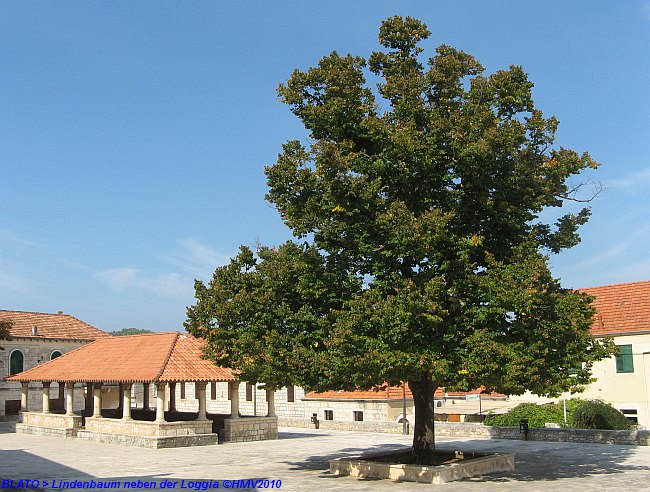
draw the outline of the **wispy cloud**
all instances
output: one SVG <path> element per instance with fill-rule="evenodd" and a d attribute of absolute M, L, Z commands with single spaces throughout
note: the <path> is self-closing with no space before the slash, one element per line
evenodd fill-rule
<path fill-rule="evenodd" d="M 148 274 L 138 269 L 129 267 L 119 267 L 121 268 L 108 269 L 96 273 L 92 276 L 106 285 L 115 292 L 126 292 L 132 290 L 141 290 L 160 297 L 179 300 L 185 300 L 189 298 L 193 295 L 193 279 L 178 273 Z"/>
<path fill-rule="evenodd" d="M 641 239 L 650 235 L 650 226 L 643 226 L 636 229 L 618 241 L 611 245 L 606 249 L 574 265 L 576 269 L 581 269 L 594 266 L 600 268 L 609 261 L 619 258 L 637 249 Z"/>
<path fill-rule="evenodd" d="M 215 268 L 228 262 L 229 256 L 220 253 L 215 249 L 192 238 L 180 240 L 180 250 L 170 255 L 164 255 L 160 257 L 165 263 L 173 266 L 175 271 L 162 273 L 155 273 L 142 268 L 138 268 L 130 266 L 107 269 L 95 273 L 91 275 L 112 290 L 116 292 L 142 291 L 159 297 L 185 301 L 194 295 L 194 279 L 199 278 L 204 280 L 210 277 Z"/>
<path fill-rule="evenodd" d="M 26 276 L 13 272 L 10 266 L 0 264 L 0 292 L 9 292 L 21 294 L 29 293 L 32 289 L 32 283 Z"/>
<path fill-rule="evenodd" d="M 229 256 L 221 253 L 212 247 L 192 238 L 180 240 L 182 250 L 171 255 L 163 256 L 163 259 L 185 273 L 201 279 L 205 279 L 210 277 L 217 266 L 225 264 L 229 261 Z"/>
<path fill-rule="evenodd" d="M 650 168 L 647 168 L 640 171 L 635 172 L 613 180 L 609 181 L 606 186 L 613 189 L 619 189 L 627 191 L 646 189 L 650 183 Z"/>

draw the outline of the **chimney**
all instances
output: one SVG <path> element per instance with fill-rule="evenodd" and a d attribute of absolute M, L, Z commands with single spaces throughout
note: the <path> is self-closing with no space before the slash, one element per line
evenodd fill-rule
<path fill-rule="evenodd" d="M 32 328 L 32 336 L 37 336 L 38 334 L 38 328 L 35 324 Z"/>

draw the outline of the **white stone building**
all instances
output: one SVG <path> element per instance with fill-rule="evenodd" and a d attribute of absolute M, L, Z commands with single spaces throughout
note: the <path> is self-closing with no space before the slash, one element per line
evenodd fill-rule
<path fill-rule="evenodd" d="M 61 312 L 55 314 L 5 310 L 0 310 L 0 321 L 10 321 L 9 340 L 1 340 L 0 345 L 5 349 L 0 351 L 0 420 L 11 420 L 16 418 L 20 410 L 21 398 L 21 384 L 17 382 L 3 381 L 4 378 L 30 369 L 80 347 L 96 339 L 110 336 L 110 335 L 72 316 Z M 50 393 L 51 405 L 54 410 L 63 407 L 64 385 L 51 384 Z M 37 409 L 42 403 L 41 395 L 34 391 L 30 396 L 30 406 Z M 79 387 L 78 408 L 83 408 L 83 390 Z"/>

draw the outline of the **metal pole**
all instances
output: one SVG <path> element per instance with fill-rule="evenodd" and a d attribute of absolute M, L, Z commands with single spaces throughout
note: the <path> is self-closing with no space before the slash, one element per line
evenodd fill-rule
<path fill-rule="evenodd" d="M 406 392 L 405 383 L 406 382 L 402 381 L 403 395 L 403 419 L 402 417 L 403 423 L 403 435 L 407 435 L 408 433 L 407 425 L 406 412 Z"/>
<path fill-rule="evenodd" d="M 257 415 L 257 383 L 254 383 L 253 386 L 253 393 L 254 413 L 255 418 Z"/>
<path fill-rule="evenodd" d="M 567 414 L 566 401 L 566 397 L 564 397 L 563 402 L 563 409 L 564 421 L 565 427 L 567 424 Z"/>

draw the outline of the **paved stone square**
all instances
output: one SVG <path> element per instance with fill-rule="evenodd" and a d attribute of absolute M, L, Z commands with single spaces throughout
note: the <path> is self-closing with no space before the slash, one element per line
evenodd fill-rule
<path fill-rule="evenodd" d="M 411 436 L 340 431 L 280 428 L 280 440 L 223 444 L 214 446 L 167 449 L 146 449 L 68 439 L 14 434 L 8 424 L 0 424 L 0 484 L 2 479 L 74 480 L 157 481 L 220 480 L 265 479 L 282 481 L 281 490 L 294 491 L 344 490 L 375 491 L 396 491 L 427 490 L 432 487 L 443 487 L 445 491 L 522 491 L 647 490 L 650 486 L 650 447 L 589 444 L 533 442 L 500 440 L 440 439 L 437 447 L 449 449 L 492 451 L 515 453 L 517 470 L 513 473 L 496 475 L 439 485 L 396 483 L 383 480 L 363 480 L 347 477 L 331 477 L 327 460 L 342 456 L 357 456 L 364 452 L 381 452 L 410 445 Z M 257 490 L 250 487 L 237 490 Z"/>

